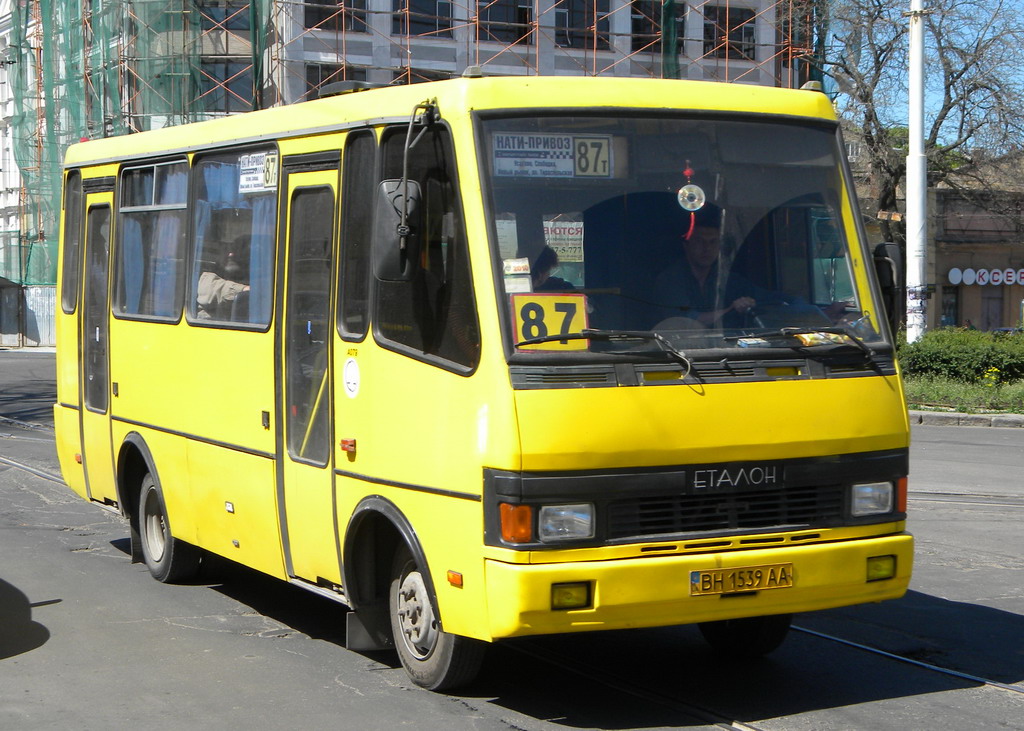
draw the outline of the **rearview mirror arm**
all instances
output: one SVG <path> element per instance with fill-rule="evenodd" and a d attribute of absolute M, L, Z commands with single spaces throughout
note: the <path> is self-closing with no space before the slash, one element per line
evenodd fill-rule
<path fill-rule="evenodd" d="M 436 100 L 427 100 L 416 105 L 412 111 L 407 129 L 406 142 L 403 150 L 402 191 L 403 202 L 400 221 L 396 231 L 399 237 L 400 251 L 405 252 L 408 238 L 411 232 L 408 222 L 408 207 L 409 155 L 410 151 L 421 139 L 429 127 L 438 118 Z M 413 138 L 413 130 L 417 123 L 423 125 L 414 140 Z M 417 113 L 422 111 L 422 115 Z"/>

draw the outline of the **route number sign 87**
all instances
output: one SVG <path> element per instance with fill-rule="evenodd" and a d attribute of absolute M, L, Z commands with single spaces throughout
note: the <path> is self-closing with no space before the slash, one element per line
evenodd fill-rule
<path fill-rule="evenodd" d="M 582 332 L 587 326 L 586 297 L 582 294 L 559 294 L 525 293 L 511 295 L 513 321 L 515 329 L 514 342 L 557 335 L 563 335 Z M 589 347 L 587 339 L 573 339 L 559 340 L 555 339 L 547 342 L 520 346 L 519 350 L 541 350 L 546 351 L 585 350 Z"/>

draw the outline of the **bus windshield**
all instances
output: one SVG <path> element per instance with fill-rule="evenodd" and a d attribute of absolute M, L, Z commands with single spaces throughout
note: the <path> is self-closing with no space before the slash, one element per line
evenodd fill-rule
<path fill-rule="evenodd" d="M 812 347 L 818 345 L 853 345 L 870 354 L 870 343 L 881 341 L 879 318 L 865 277 L 856 278 L 850 258 L 860 256 L 842 175 L 839 141 L 834 126 L 815 122 L 653 114 L 649 116 L 542 116 L 487 118 L 481 123 L 487 210 L 509 316 L 511 344 L 517 355 L 652 351 L 670 345 L 691 355 L 704 349 Z"/>

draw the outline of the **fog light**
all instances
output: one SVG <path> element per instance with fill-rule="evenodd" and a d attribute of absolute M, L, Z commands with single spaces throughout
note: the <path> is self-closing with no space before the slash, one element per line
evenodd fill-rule
<path fill-rule="evenodd" d="M 892 555 L 869 557 L 867 560 L 866 573 L 866 581 L 870 582 L 889 579 L 893 578 L 896 574 L 896 556 Z"/>
<path fill-rule="evenodd" d="M 556 505 L 542 506 L 539 511 L 538 526 L 538 538 L 544 542 L 556 542 L 592 538 L 594 534 L 593 505 L 588 503 L 582 504 Z"/>
<path fill-rule="evenodd" d="M 551 605 L 553 610 L 562 610 L 588 608 L 591 603 L 589 582 L 552 584 Z"/>
<path fill-rule="evenodd" d="M 888 513 L 893 510 L 893 484 L 889 482 L 857 484 L 852 485 L 851 516 L 860 517 Z"/>

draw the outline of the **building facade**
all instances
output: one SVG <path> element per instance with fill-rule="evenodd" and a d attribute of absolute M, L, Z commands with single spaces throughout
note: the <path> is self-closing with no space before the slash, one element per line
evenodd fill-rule
<path fill-rule="evenodd" d="M 949 189 L 932 189 L 929 194 L 928 275 L 928 281 L 936 284 L 928 310 L 927 327 L 958 326 L 989 330 L 1021 327 L 1024 319 L 1024 194 L 990 194 L 984 207 Z"/>
<path fill-rule="evenodd" d="M 817 0 L 144 0 L 106 0 L 102 3 L 66 3 L 55 0 L 0 0 L 0 346 L 51 345 L 62 159 L 66 146 L 81 139 L 124 134 L 315 98 L 325 84 L 345 80 L 403 84 L 449 78 L 477 65 L 487 75 L 601 75 L 683 78 L 797 88 L 812 76 Z"/>

